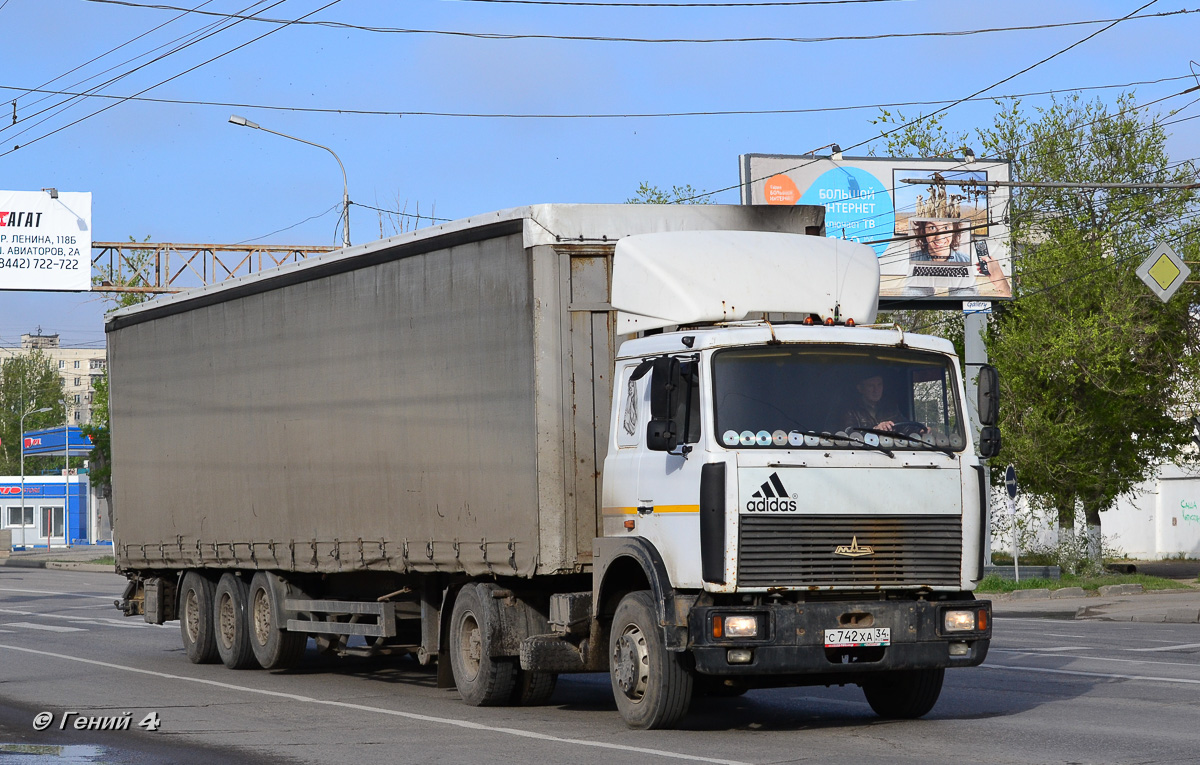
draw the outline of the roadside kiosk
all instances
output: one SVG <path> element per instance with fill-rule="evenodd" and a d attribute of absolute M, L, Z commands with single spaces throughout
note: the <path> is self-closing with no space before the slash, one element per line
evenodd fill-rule
<path fill-rule="evenodd" d="M 20 476 L 0 476 L 0 528 L 11 531 L 12 549 L 94 543 L 89 511 L 89 481 L 86 472 L 66 471 L 70 474 L 44 475 L 39 457 L 88 456 L 93 445 L 78 428 L 59 427 L 23 433 L 23 448 L 26 461 L 26 473 L 23 484 Z"/>

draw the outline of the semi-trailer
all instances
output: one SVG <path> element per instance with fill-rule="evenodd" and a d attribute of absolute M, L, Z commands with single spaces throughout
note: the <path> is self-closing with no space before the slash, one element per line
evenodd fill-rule
<path fill-rule="evenodd" d="M 988 497 L 984 461 L 998 450 L 995 370 L 982 367 L 976 404 L 982 436 L 972 434 L 960 361 L 949 341 L 875 324 L 880 269 L 870 246 L 823 237 L 823 208 L 810 206 L 537 205 L 446 223 L 122 309 L 107 318 L 116 567 L 130 580 L 119 608 L 155 624 L 176 620 L 190 661 L 281 670 L 302 661 L 312 639 L 320 652 L 413 656 L 472 705 L 544 704 L 561 673 L 608 672 L 619 712 L 631 728 L 670 728 L 685 714 L 694 693 L 736 694 L 757 686 L 860 685 L 874 711 L 885 717 L 920 717 L 936 704 L 946 668 L 980 665 L 991 638 L 990 603 L 972 595 L 981 572 Z"/>

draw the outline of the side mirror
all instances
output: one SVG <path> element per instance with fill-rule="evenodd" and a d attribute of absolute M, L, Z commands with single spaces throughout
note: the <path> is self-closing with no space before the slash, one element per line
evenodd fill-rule
<path fill-rule="evenodd" d="M 984 426 L 991 426 L 997 424 L 999 413 L 999 388 L 998 375 L 995 367 L 988 365 L 981 365 L 979 372 L 977 387 L 978 401 L 978 412 L 980 424 Z"/>
<path fill-rule="evenodd" d="M 675 393 L 679 388 L 682 378 L 679 359 L 673 357 L 664 356 L 653 359 L 650 398 L 651 420 L 665 420 L 670 418 L 673 412 Z"/>
<path fill-rule="evenodd" d="M 980 434 L 979 453 L 982 458 L 992 458 L 998 456 L 1001 450 L 1001 434 L 999 428 L 992 426 L 982 427 Z"/>
<path fill-rule="evenodd" d="M 647 427 L 647 448 L 652 451 L 672 451 L 678 445 L 678 426 L 671 417 L 674 411 L 674 404 L 682 383 L 680 361 L 676 357 L 662 356 L 652 360 L 652 375 L 650 385 L 650 420 Z"/>
<path fill-rule="evenodd" d="M 647 432 L 647 448 L 651 451 L 660 451 L 669 452 L 674 450 L 678 444 L 678 437 L 674 421 L 669 419 L 653 419 L 648 423 Z"/>

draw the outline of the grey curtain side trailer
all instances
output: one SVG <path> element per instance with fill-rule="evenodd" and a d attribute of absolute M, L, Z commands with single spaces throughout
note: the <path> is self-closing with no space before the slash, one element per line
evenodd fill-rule
<path fill-rule="evenodd" d="M 473 576 L 577 573 L 587 568 L 598 531 L 599 481 L 606 443 L 616 337 L 608 292 L 613 244 L 626 235 L 675 230 L 733 229 L 805 233 L 822 224 L 823 208 L 630 205 L 539 205 L 489 214 L 405 234 L 115 312 L 106 324 L 111 382 L 114 536 L 118 568 L 128 571 L 204 568 L 335 573 L 374 571 L 462 573 Z"/>

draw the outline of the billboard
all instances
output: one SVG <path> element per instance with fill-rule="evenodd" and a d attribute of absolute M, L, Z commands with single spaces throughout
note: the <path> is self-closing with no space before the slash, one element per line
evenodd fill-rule
<path fill-rule="evenodd" d="M 1010 167 L 1006 162 L 991 160 L 922 159 L 749 154 L 739 157 L 743 204 L 819 204 L 826 208 L 826 236 L 868 243 L 878 254 L 881 275 L 880 303 L 894 307 L 934 300 L 971 301 L 1011 299 L 1011 257 L 1007 221 L 1009 189 L 948 185 L 940 181 L 1010 181 Z"/>
<path fill-rule="evenodd" d="M 0 290 L 89 291 L 91 286 L 91 258 L 92 238 L 91 192 L 0 191 Z"/>

